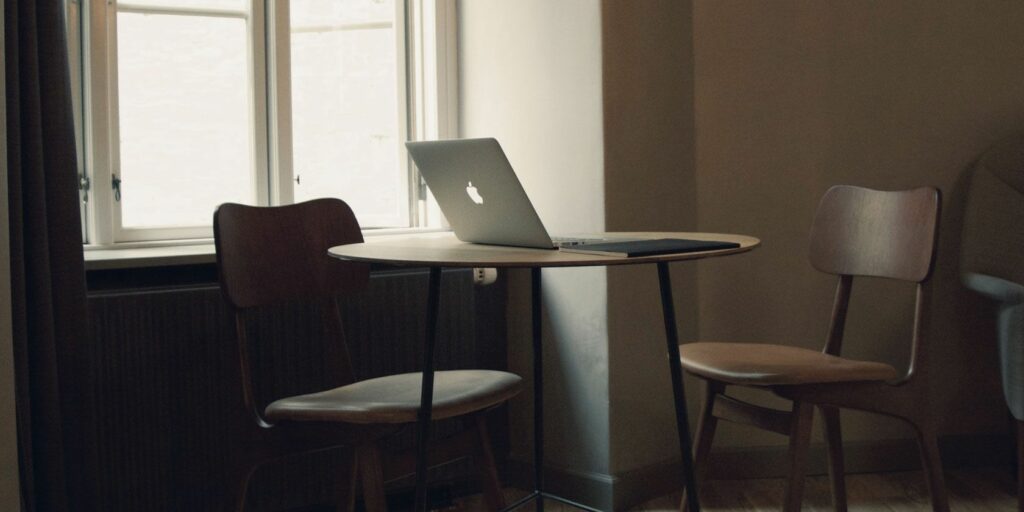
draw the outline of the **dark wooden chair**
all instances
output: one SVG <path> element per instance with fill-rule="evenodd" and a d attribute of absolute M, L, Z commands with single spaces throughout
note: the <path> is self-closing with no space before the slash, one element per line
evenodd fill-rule
<path fill-rule="evenodd" d="M 817 270 L 839 276 L 829 331 L 822 351 L 772 344 L 700 342 L 680 346 L 682 368 L 703 380 L 705 392 L 694 443 L 694 460 L 699 475 L 705 470 L 718 418 L 748 424 L 789 436 L 789 476 L 783 510 L 796 511 L 801 509 L 805 461 L 810 439 L 814 406 L 823 414 L 835 510 L 846 511 L 846 502 L 839 408 L 850 408 L 893 416 L 909 422 L 916 430 L 934 510 L 948 511 L 947 500 L 928 385 L 928 345 L 921 329 L 929 310 L 928 282 L 932 271 L 940 205 L 939 192 L 932 188 L 888 192 L 839 185 L 825 192 L 811 229 L 810 261 Z M 916 282 L 916 305 L 909 367 L 901 374 L 888 364 L 850 359 L 841 356 L 845 320 L 854 276 L 879 277 Z M 757 406 L 726 395 L 726 387 L 735 385 L 765 389 L 793 402 L 791 412 Z"/>
<path fill-rule="evenodd" d="M 338 510 L 349 511 L 353 508 L 357 477 L 361 479 L 364 502 L 369 512 L 387 511 L 384 481 L 415 472 L 415 458 L 411 450 L 394 457 L 380 445 L 402 425 L 416 423 L 420 400 L 421 374 L 412 373 L 355 381 L 346 346 L 338 299 L 368 286 L 369 266 L 333 259 L 326 254 L 329 247 L 363 241 L 359 225 L 350 207 L 338 199 L 319 199 L 289 206 L 265 207 L 224 204 L 214 214 L 214 230 L 221 289 L 235 315 L 244 413 L 251 417 L 250 429 L 244 433 L 248 457 L 233 469 L 232 509 L 243 510 L 249 479 L 259 465 L 294 454 L 340 447 L 343 460 Z M 326 331 L 335 340 L 311 357 L 322 357 L 331 370 L 333 387 L 314 393 L 282 397 L 260 397 L 247 324 L 253 315 L 265 315 L 276 306 L 286 306 L 298 303 L 317 304 L 321 309 Z M 520 392 L 521 377 L 507 372 L 486 370 L 454 370 L 435 373 L 432 419 L 467 417 L 473 425 L 459 436 L 433 443 L 428 461 L 444 462 L 471 452 L 479 456 L 481 482 L 488 508 L 497 510 L 505 506 L 482 414 Z M 304 343 L 297 338 L 286 343 Z"/>

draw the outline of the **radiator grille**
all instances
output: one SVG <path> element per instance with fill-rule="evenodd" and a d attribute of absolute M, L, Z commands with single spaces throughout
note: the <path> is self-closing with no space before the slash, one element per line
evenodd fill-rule
<path fill-rule="evenodd" d="M 239 421 L 250 421 L 239 409 L 241 390 L 233 365 L 237 365 L 233 320 L 215 284 L 194 283 L 187 286 L 93 291 L 88 295 L 94 351 L 89 355 L 95 371 L 99 468 L 95 483 L 102 510 L 220 510 L 224 490 L 219 476 L 239 455 L 230 435 Z M 380 375 L 418 370 L 421 366 L 427 279 L 426 271 L 374 272 L 369 291 L 342 301 L 343 319 L 356 376 L 361 379 Z M 443 274 L 436 368 L 505 368 L 504 285 L 474 288 L 469 271 L 451 271 Z M 283 317 L 257 319 L 253 326 L 261 348 L 252 354 L 260 382 L 260 397 L 313 391 L 332 379 L 324 370 L 322 350 L 316 347 L 323 334 L 311 327 L 318 311 L 294 306 Z M 329 502 L 333 495 L 331 452 L 267 467 L 255 476 L 248 496 L 254 510 L 292 508 Z M 470 468 L 449 468 L 445 478 L 465 479 Z M 309 348 L 298 345 L 290 339 L 308 334 L 315 340 Z M 499 452 L 503 452 L 507 442 L 499 427 L 496 437 Z M 411 432 L 398 437 L 396 444 L 412 444 Z M 460 428 L 458 424 L 438 425 L 438 432 Z"/>

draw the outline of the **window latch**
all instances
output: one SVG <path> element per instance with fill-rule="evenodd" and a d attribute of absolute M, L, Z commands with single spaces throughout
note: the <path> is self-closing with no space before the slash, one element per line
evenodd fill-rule
<path fill-rule="evenodd" d="M 82 193 L 82 201 L 87 203 L 89 195 L 88 193 L 91 187 L 91 181 L 89 177 L 83 173 L 78 173 L 79 181 L 79 189 Z"/>
<path fill-rule="evenodd" d="M 121 180 L 115 173 L 112 177 L 112 188 L 114 191 L 114 197 L 115 201 L 120 202 L 121 200 Z"/>
<path fill-rule="evenodd" d="M 297 174 L 294 180 L 296 184 L 301 185 L 301 175 Z"/>

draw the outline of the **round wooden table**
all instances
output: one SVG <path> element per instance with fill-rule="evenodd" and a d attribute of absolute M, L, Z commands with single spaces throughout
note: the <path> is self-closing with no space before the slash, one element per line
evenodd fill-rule
<path fill-rule="evenodd" d="M 436 335 L 441 269 L 446 268 L 468 268 L 491 267 L 531 269 L 531 299 L 534 377 L 534 458 L 536 487 L 534 492 L 508 507 L 512 509 L 532 500 L 537 500 L 537 511 L 543 511 L 543 499 L 548 498 L 586 510 L 595 509 L 543 491 L 543 403 L 541 343 L 541 269 L 547 267 L 566 267 L 656 264 L 658 270 L 670 373 L 672 384 L 684 480 L 687 489 L 696 489 L 691 452 L 691 442 L 679 356 L 678 337 L 668 264 L 672 262 L 718 257 L 747 252 L 760 245 L 760 240 L 749 236 L 729 234 L 674 232 L 630 232 L 604 233 L 599 236 L 611 238 L 647 239 L 670 238 L 732 242 L 739 244 L 738 248 L 637 257 L 625 257 L 583 254 L 551 250 L 476 244 L 458 241 L 451 232 L 393 236 L 369 237 L 366 242 L 333 247 L 328 251 L 331 256 L 347 260 L 406 267 L 429 267 L 429 277 L 421 405 L 417 423 L 417 468 L 416 511 L 426 511 L 426 450 L 430 424 L 434 368 L 433 357 Z M 700 511 L 696 492 L 686 492 L 690 511 Z"/>

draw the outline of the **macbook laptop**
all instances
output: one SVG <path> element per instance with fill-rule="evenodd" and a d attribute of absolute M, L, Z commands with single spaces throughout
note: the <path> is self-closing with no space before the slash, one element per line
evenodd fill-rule
<path fill-rule="evenodd" d="M 610 240 L 604 238 L 550 237 L 498 142 L 492 138 L 413 142 L 406 142 L 406 147 L 452 228 L 457 238 L 463 241 L 476 243 L 548 249 Z"/>

